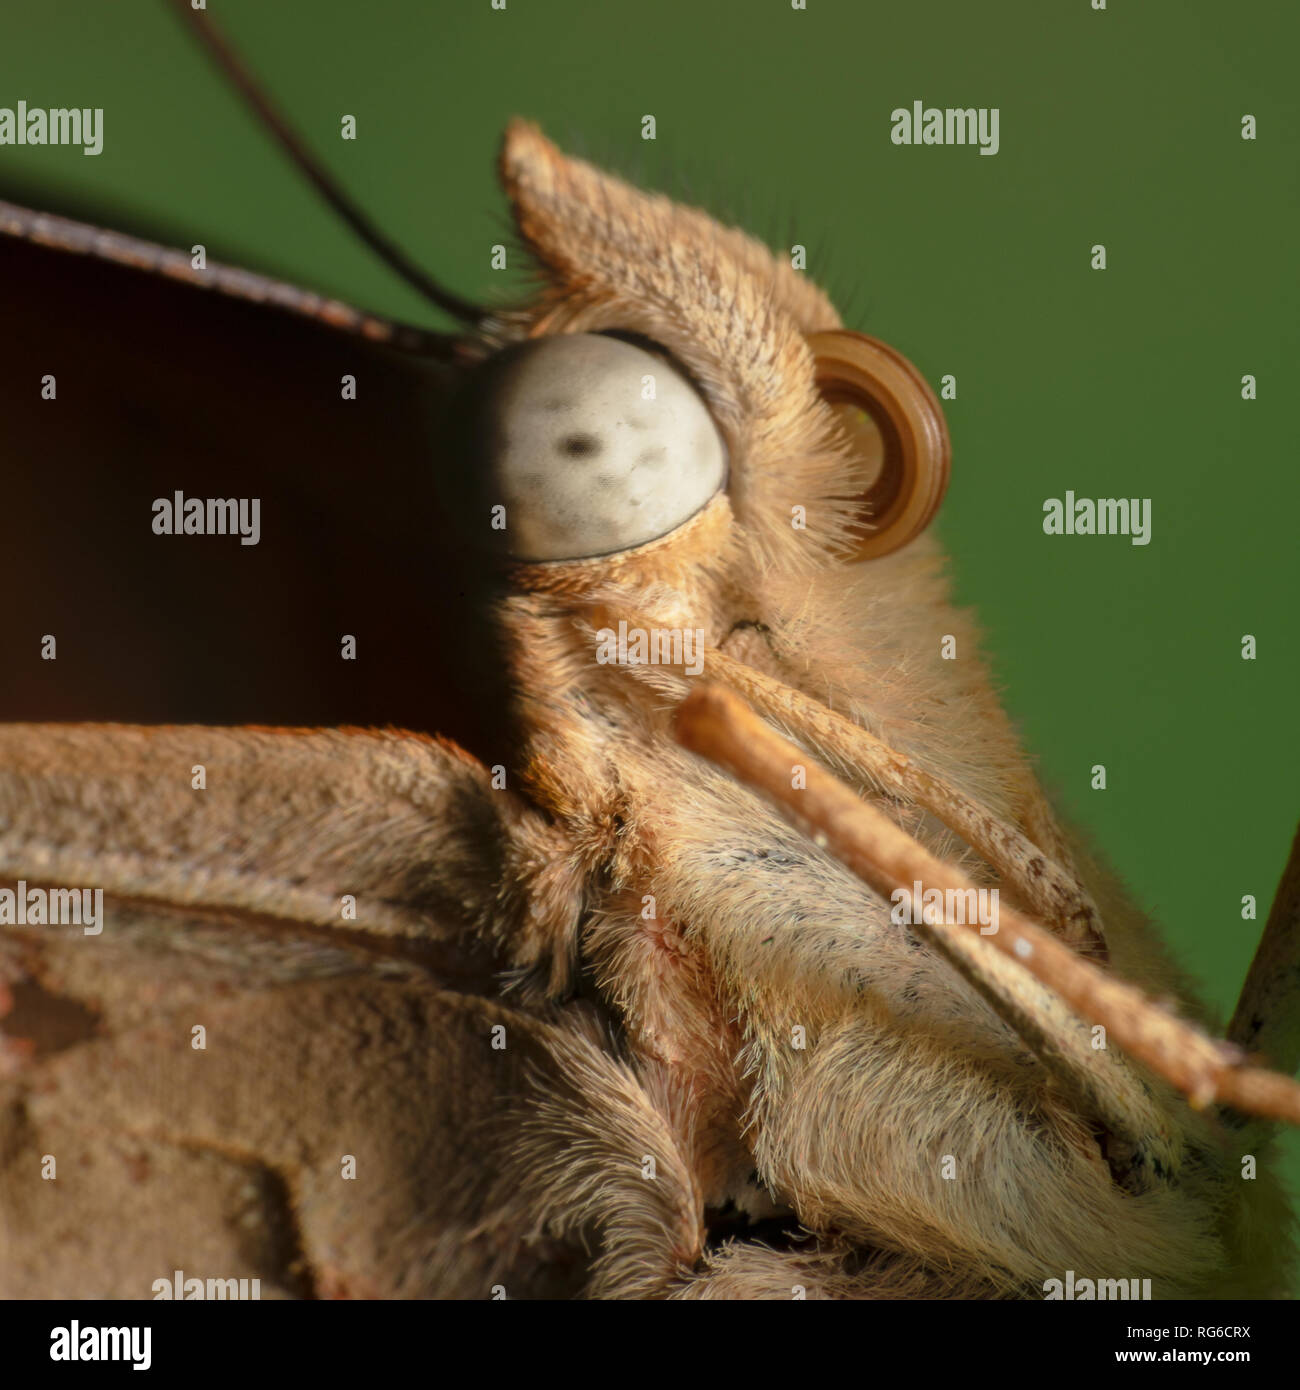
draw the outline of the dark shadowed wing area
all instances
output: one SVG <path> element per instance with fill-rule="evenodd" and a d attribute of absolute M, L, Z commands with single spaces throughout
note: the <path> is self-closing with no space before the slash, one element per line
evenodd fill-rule
<path fill-rule="evenodd" d="M 462 542 L 468 519 L 436 491 L 455 463 L 440 454 L 441 414 L 452 368 L 262 307 L 106 262 L 3 237 L 0 246 L 7 330 L 0 338 L 7 611 L 6 658 L 0 686 L 0 719 L 399 726 L 451 736 L 491 761 L 502 736 L 496 663 L 482 616 L 483 586 L 472 578 Z M 187 498 L 260 499 L 260 543 L 244 546 L 236 535 L 155 535 L 153 503 L 179 491 Z M 343 400 L 343 376 L 356 377 L 356 400 Z M 356 638 L 356 660 L 342 659 L 343 636 Z M 41 399 L 44 376 L 55 377 L 56 399 Z M 46 635 L 56 638 L 56 660 L 41 657 Z"/>

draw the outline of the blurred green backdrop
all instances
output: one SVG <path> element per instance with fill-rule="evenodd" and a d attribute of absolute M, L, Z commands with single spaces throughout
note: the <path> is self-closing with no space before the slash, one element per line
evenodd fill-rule
<path fill-rule="evenodd" d="M 1300 750 L 1295 734 L 1298 463 L 1286 393 L 1299 361 L 1300 297 L 1294 259 L 1300 206 L 1300 93 L 1294 75 L 1300 20 L 1293 6 L 1216 0 L 1049 0 L 913 0 L 908 5 L 819 0 L 796 12 L 787 0 L 512 0 L 499 12 L 488 1 L 210 0 L 209 8 L 338 177 L 387 230 L 451 286 L 473 297 L 502 289 L 487 260 L 506 223 L 492 167 L 503 123 L 514 113 L 535 117 L 560 144 L 737 221 L 781 247 L 801 241 L 850 322 L 899 346 L 933 381 L 953 373 L 954 480 L 940 523 L 961 598 L 980 611 L 1009 704 L 1066 811 L 1091 834 L 1221 1010 L 1230 1010 L 1262 923 L 1240 920 L 1243 893 L 1268 908 L 1295 821 Z M 0 18 L 0 105 L 103 106 L 105 152 L 0 146 L 0 195 L 101 221 L 293 279 L 382 311 L 430 322 L 425 306 L 370 258 L 286 164 L 159 0 L 64 0 Z M 1042 501 L 1070 490 L 1081 496 L 1152 498 L 1152 543 L 1043 536 Z M 999 107 L 1001 151 L 892 145 L 889 112 L 919 99 L 929 105 Z M 1107 765 L 1108 790 L 1089 790 L 1092 764 Z M 359 139 L 340 140 L 341 114 L 357 116 Z M 1108 269 L 1090 269 L 1092 244 L 1106 244 Z M 1242 374 L 1257 377 L 1259 399 L 1241 400 Z M 1258 638 L 1258 660 L 1240 659 L 1244 633 Z M 639 138 L 645 113 L 657 117 L 657 142 Z M 1258 119 L 1258 139 L 1240 139 L 1244 114 Z M 1300 1144 L 1291 1139 L 1287 1168 L 1300 1178 Z"/>

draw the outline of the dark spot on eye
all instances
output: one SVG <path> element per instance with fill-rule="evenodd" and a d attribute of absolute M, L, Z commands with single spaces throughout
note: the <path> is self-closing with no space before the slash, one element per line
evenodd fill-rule
<path fill-rule="evenodd" d="M 545 401 L 542 408 L 546 411 L 553 412 L 559 412 L 572 409 L 573 402 L 568 400 L 557 398 L 552 398 Z"/>
<path fill-rule="evenodd" d="M 666 456 L 666 445 L 660 445 L 647 448 L 638 456 L 638 463 L 646 465 L 663 462 Z"/>
<path fill-rule="evenodd" d="M 574 458 L 591 457 L 599 453 L 602 447 L 601 441 L 594 435 L 582 433 L 574 433 L 563 437 L 557 444 L 557 453 Z"/>

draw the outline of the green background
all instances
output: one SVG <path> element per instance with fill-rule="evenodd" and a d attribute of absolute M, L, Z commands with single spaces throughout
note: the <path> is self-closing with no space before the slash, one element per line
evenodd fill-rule
<path fill-rule="evenodd" d="M 1225 1015 L 1230 1010 L 1262 923 L 1240 920 L 1241 895 L 1253 892 L 1265 914 L 1294 828 L 1300 752 L 1295 732 L 1297 544 L 1300 497 L 1289 386 L 1297 364 L 1300 97 L 1294 75 L 1300 24 L 1295 6 L 1210 0 L 1052 0 L 812 1 L 799 13 L 785 0 L 534 0 L 385 3 L 210 0 L 210 11 L 350 192 L 445 283 L 472 297 L 502 291 L 487 256 L 507 225 L 493 163 L 505 120 L 530 115 L 564 146 L 737 221 L 779 246 L 801 242 L 850 323 L 895 343 L 932 380 L 953 373 L 954 480 L 938 527 L 952 554 L 959 598 L 979 610 L 1009 705 L 1065 810 L 1092 836 Z M 0 147 L 0 195 L 95 219 L 274 273 L 394 315 L 437 322 L 332 216 L 290 169 L 162 3 L 63 0 L 51 6 L 8 6 L 0 22 L 0 105 L 103 106 L 105 153 Z M 1152 543 L 1043 536 L 1042 501 L 1065 494 L 1152 498 Z M 1001 151 L 891 145 L 889 111 L 919 99 L 928 105 L 1000 108 Z M 1089 790 L 1092 764 L 1107 765 L 1108 790 Z M 357 116 L 359 139 L 339 139 L 341 114 Z M 1241 634 L 1257 636 L 1258 660 L 1240 660 Z M 1260 399 L 1241 401 L 1240 377 L 1255 374 Z M 658 141 L 639 139 L 643 114 L 657 116 Z M 1089 250 L 1106 245 L 1109 269 L 1090 270 Z M 1244 113 L 1258 118 L 1258 140 L 1239 138 Z M 1288 1169 L 1300 1178 L 1300 1143 L 1290 1138 Z"/>

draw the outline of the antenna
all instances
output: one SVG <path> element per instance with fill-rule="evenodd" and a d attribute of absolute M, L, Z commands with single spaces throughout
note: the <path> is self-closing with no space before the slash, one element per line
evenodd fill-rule
<path fill-rule="evenodd" d="M 487 310 L 442 288 L 374 225 L 361 208 L 346 195 L 270 101 L 228 42 L 204 12 L 193 9 L 190 0 L 170 0 L 174 7 L 191 27 L 208 56 L 215 62 L 274 136 L 296 166 L 334 210 L 383 261 L 421 295 L 453 317 L 474 326 L 487 317 Z"/>

